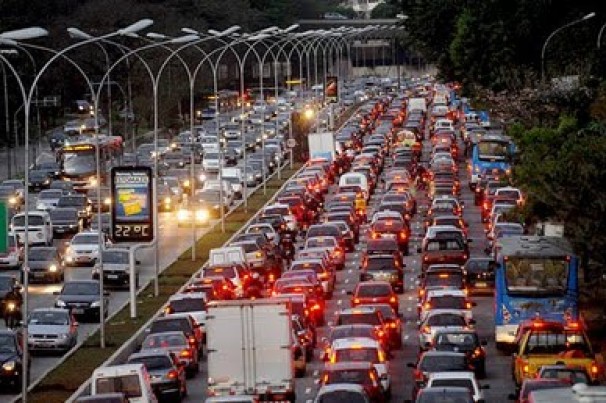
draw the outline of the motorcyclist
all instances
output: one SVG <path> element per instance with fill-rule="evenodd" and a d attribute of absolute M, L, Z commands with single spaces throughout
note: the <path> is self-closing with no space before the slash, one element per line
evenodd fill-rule
<path fill-rule="evenodd" d="M 15 327 L 17 323 L 21 320 L 21 308 L 23 301 L 23 299 L 19 288 L 15 283 L 4 297 L 4 308 L 3 315 L 6 327 L 11 328 Z"/>
<path fill-rule="evenodd" d="M 264 286 L 263 282 L 261 280 L 259 273 L 255 272 L 252 272 L 246 291 L 246 297 L 251 299 L 262 298 L 262 293 Z"/>
<path fill-rule="evenodd" d="M 290 233 L 286 233 L 281 239 L 280 245 L 282 252 L 282 257 L 286 262 L 287 266 L 289 266 L 291 261 L 294 259 L 295 249 L 293 237 Z"/>
<path fill-rule="evenodd" d="M 355 201 L 354 201 L 356 213 L 360 216 L 363 222 L 366 222 L 367 217 L 366 214 L 366 201 L 362 192 L 358 192 L 356 195 Z"/>

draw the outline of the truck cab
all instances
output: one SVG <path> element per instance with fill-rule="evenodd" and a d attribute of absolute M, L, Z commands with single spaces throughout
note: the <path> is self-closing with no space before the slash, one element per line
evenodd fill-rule
<path fill-rule="evenodd" d="M 588 337 L 582 325 L 577 322 L 562 323 L 537 319 L 527 328 L 525 333 L 521 335 L 517 353 L 513 355 L 513 376 L 517 386 L 521 385 L 524 379 L 534 378 L 541 367 L 545 365 L 563 364 L 569 366 L 585 367 L 593 382 L 599 379 L 604 370 L 597 360 Z"/>

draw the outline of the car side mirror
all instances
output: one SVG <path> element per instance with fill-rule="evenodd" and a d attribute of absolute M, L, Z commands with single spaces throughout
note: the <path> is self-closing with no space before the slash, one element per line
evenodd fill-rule
<path fill-rule="evenodd" d="M 488 344 L 487 340 L 482 340 L 480 344 L 483 346 L 487 346 Z"/>
<path fill-rule="evenodd" d="M 418 247 L 420 248 L 417 248 L 417 253 L 422 253 L 422 248 Z"/>

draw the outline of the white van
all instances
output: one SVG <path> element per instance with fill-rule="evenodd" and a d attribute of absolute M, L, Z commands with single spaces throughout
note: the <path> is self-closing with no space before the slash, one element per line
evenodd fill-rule
<path fill-rule="evenodd" d="M 363 174 L 358 172 L 350 172 L 342 175 L 339 181 L 339 187 L 352 186 L 359 186 L 362 190 L 364 194 L 365 199 L 368 200 L 370 195 L 369 192 L 370 191 L 367 177 Z"/>
<path fill-rule="evenodd" d="M 127 364 L 97 368 L 93 373 L 91 381 L 91 395 L 110 393 L 123 393 L 128 399 L 129 403 L 157 403 L 158 401 L 152 390 L 150 376 L 143 363 L 137 364 Z"/>
<path fill-rule="evenodd" d="M 51 245 L 53 240 L 53 231 L 52 224 L 49 213 L 45 211 L 30 211 L 28 214 L 28 245 Z M 11 231 L 17 235 L 20 243 L 25 244 L 25 213 L 18 213 L 13 216 L 11 220 Z"/>
<path fill-rule="evenodd" d="M 221 172 L 221 176 L 223 180 L 227 181 L 230 185 L 236 199 L 241 199 L 242 197 L 244 183 L 244 179 L 242 169 L 238 167 L 235 168 L 231 167 L 229 168 L 222 168 Z"/>
<path fill-rule="evenodd" d="M 226 247 L 211 249 L 209 255 L 209 265 L 220 265 L 234 263 L 239 263 L 246 264 L 246 255 L 243 247 L 239 246 L 233 246 L 229 247 Z"/>

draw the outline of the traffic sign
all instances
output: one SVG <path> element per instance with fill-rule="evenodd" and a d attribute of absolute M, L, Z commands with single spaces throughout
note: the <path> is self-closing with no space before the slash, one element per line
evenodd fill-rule
<path fill-rule="evenodd" d="M 8 253 L 8 212 L 5 201 L 0 201 L 0 253 Z"/>
<path fill-rule="evenodd" d="M 291 138 L 287 140 L 286 144 L 288 148 L 294 148 L 296 145 L 297 144 L 295 139 Z"/>
<path fill-rule="evenodd" d="M 153 203 L 152 172 L 150 167 L 135 166 L 137 167 L 114 167 L 111 172 L 111 239 L 117 243 L 130 242 L 141 243 L 153 241 L 154 236 L 153 212 L 155 207 Z"/>

